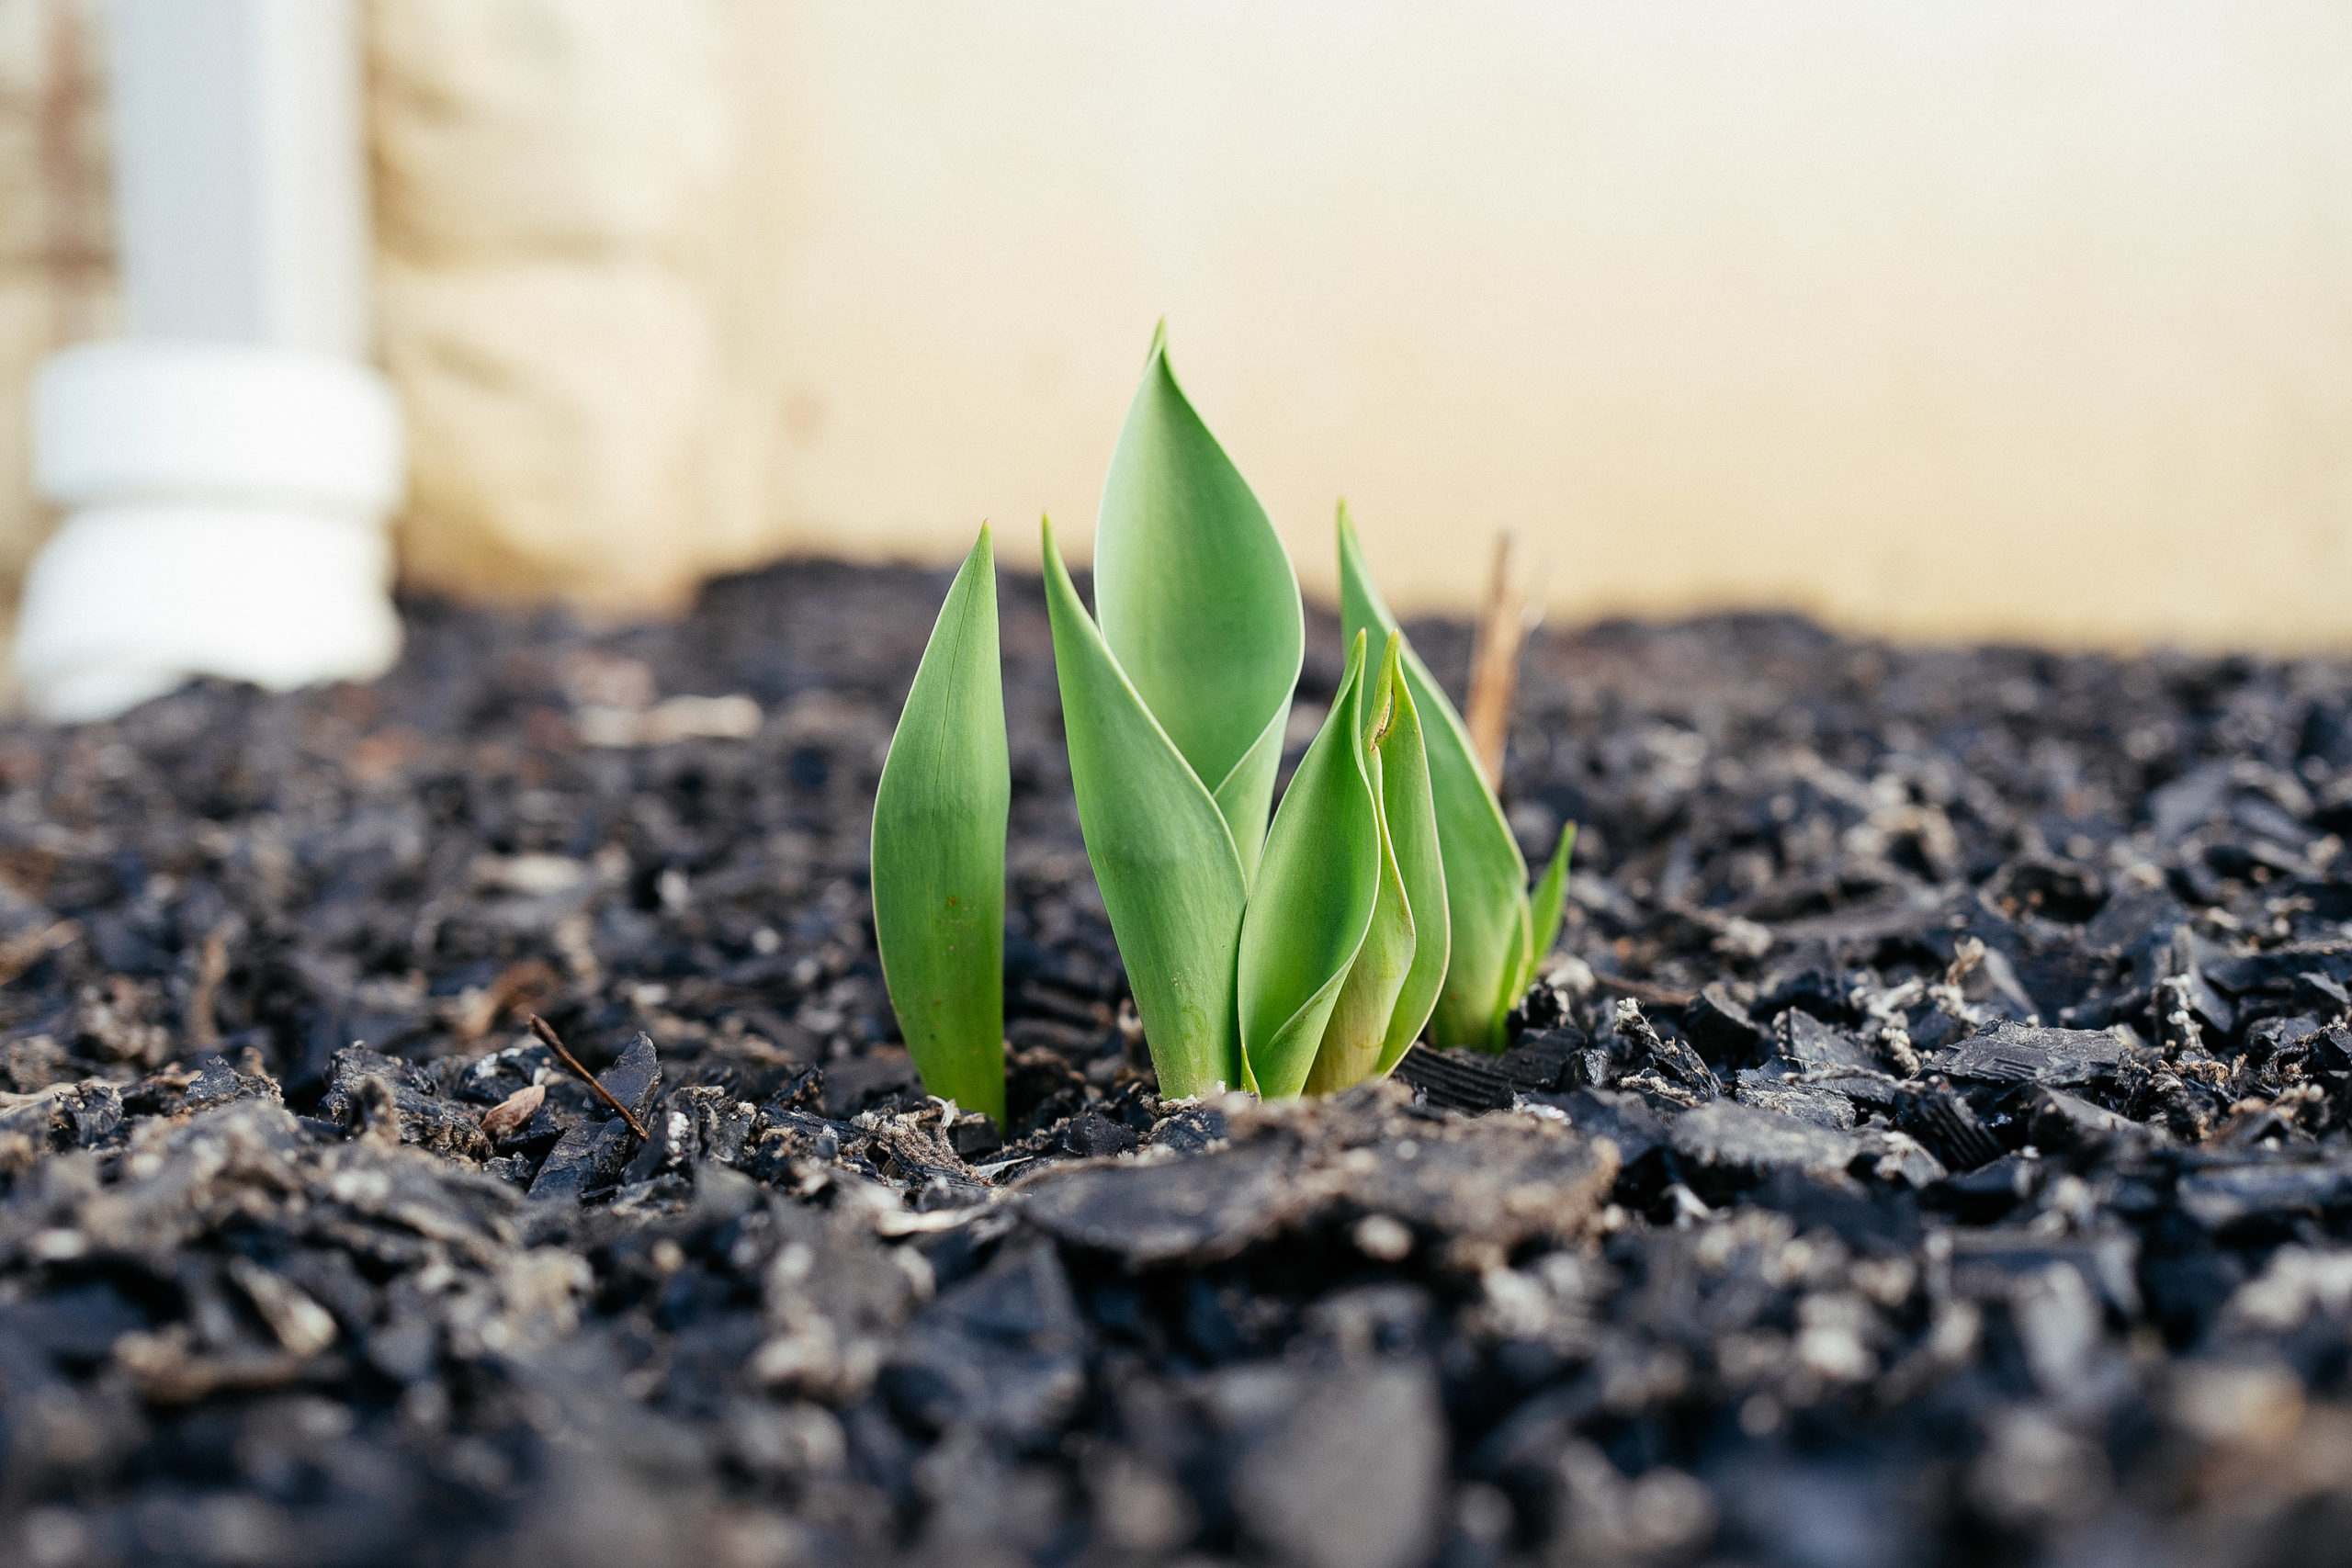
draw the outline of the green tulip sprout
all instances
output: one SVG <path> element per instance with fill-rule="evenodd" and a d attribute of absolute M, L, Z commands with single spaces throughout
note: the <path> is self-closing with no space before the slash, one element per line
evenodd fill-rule
<path fill-rule="evenodd" d="M 1332 1091 L 1388 1073 L 1425 1029 L 1437 1043 L 1501 1049 L 1507 1014 L 1557 935 L 1574 827 L 1567 828 L 1531 901 L 1523 860 L 1458 716 L 1374 590 L 1343 507 L 1339 543 L 1348 656 L 1341 686 L 1276 811 L 1272 795 L 1304 649 L 1302 601 L 1288 557 L 1264 510 L 1183 393 L 1168 361 L 1164 329 L 1156 336 L 1104 487 L 1095 544 L 1096 612 L 1088 615 L 1046 523 L 1042 532 L 1046 594 L 1079 821 L 1164 1095 L 1174 1100 L 1238 1087 L 1276 1098 Z M 877 790 L 873 848 L 874 920 L 886 979 L 909 1049 L 930 1091 L 1003 1118 L 1001 931 L 1008 783 L 989 538 L 986 528 L 949 593 L 911 690 Z"/>
<path fill-rule="evenodd" d="M 1245 910 L 1240 937 L 1239 998 L 1245 1063 L 1260 1092 L 1277 1097 L 1339 1089 L 1388 1072 L 1418 1036 L 1438 998 L 1449 942 L 1445 886 L 1422 739 L 1413 699 L 1399 672 L 1401 637 L 1390 633 L 1377 671 L 1367 668 L 1365 633 L 1358 632 L 1332 711 L 1299 766 L 1272 828 L 1258 885 Z"/>
<path fill-rule="evenodd" d="M 1461 717 L 1421 660 L 1407 645 L 1403 660 L 1405 682 L 1421 707 L 1435 717 L 1427 739 L 1428 767 L 1435 806 L 1452 932 L 1451 961 L 1430 1029 L 1436 1044 L 1503 1050 L 1506 1014 L 1532 981 L 1536 966 L 1552 952 L 1561 921 L 1575 825 L 1566 824 L 1532 901 L 1527 890 L 1527 866 Z M 1347 634 L 1396 635 L 1398 626 L 1373 582 L 1344 502 L 1338 518 L 1342 621 Z"/>
<path fill-rule="evenodd" d="M 1261 855 L 1284 729 L 1304 652 L 1303 606 L 1288 557 L 1264 510 L 1184 395 L 1167 359 L 1164 325 L 1156 336 L 1105 484 L 1095 542 L 1098 620 L 1089 618 L 1063 564 L 1048 523 L 1043 531 L 1047 601 L 1080 823 L 1165 1095 L 1181 1098 L 1251 1082 L 1238 1028 L 1234 992 L 1243 910 Z"/>
<path fill-rule="evenodd" d="M 871 882 L 878 953 L 903 1037 L 927 1090 L 1003 1122 L 1005 1107 L 1001 995 L 1005 852 L 1010 791 L 991 538 L 986 525 L 954 581 L 917 671 L 877 785 L 872 836 Z"/>

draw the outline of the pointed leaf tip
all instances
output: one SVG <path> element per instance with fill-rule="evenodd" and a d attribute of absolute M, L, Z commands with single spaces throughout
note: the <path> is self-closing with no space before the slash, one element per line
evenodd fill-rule
<path fill-rule="evenodd" d="M 1166 354 L 1164 322 L 1126 418 L 1104 487 L 1094 549 L 1095 623 L 1128 681 L 1220 807 L 1249 875 L 1253 874 L 1264 838 L 1289 705 L 1304 656 L 1304 612 L 1290 559 L 1262 505 L 1182 390 Z"/>

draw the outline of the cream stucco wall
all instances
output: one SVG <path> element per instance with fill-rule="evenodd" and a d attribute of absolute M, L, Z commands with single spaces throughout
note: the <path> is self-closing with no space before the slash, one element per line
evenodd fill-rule
<path fill-rule="evenodd" d="M 1399 601 L 1442 606 L 1474 596 L 1493 527 L 1520 529 L 1559 614 L 1783 604 L 1902 636 L 2352 646 L 2352 12 L 2321 0 L 1988 0 L 1925 7 L 1867 0 L 368 0 L 383 358 L 410 408 L 416 474 L 401 544 L 413 580 L 499 597 L 558 594 L 620 612 L 677 604 L 699 573 L 786 550 L 946 558 L 987 515 L 1017 558 L 1048 509 L 1080 540 L 1153 320 L 1169 315 L 1180 370 L 1290 536 L 1310 590 L 1328 586 L 1330 505 L 1346 493 Z M 86 64 L 57 78 L 56 17 L 88 25 L 97 0 L 0 1 L 0 570 L 34 536 L 20 475 L 22 369 L 58 337 L 102 328 L 103 173 Z"/>
<path fill-rule="evenodd" d="M 119 307 L 114 283 L 103 89 L 103 14 L 98 0 L 0 0 L 0 633 L 11 623 L 22 572 L 51 521 L 32 493 L 28 468 L 28 391 L 32 369 L 44 355 L 67 344 L 113 329 Z"/>
<path fill-rule="evenodd" d="M 1925 7 L 1864 0 L 1171 0 L 1107 6 L 1035 0 L 739 1 L 747 221 L 728 306 L 766 407 L 769 515 L 796 546 L 941 551 L 983 513 L 1025 526 L 1041 506 L 1085 520 L 1152 318 L 1169 313 L 1181 370 L 1288 533 L 1310 587 L 1329 583 L 1329 513 L 1344 491 L 1400 598 L 1458 605 L 1476 591 L 1486 531 L 1506 522 L 1531 535 L 1555 607 L 1568 614 L 1781 603 L 1902 635 L 2352 642 L 2352 11 L 2302 0 L 1987 0 Z"/>
<path fill-rule="evenodd" d="M 683 600 L 704 571 L 763 553 L 750 537 L 752 438 L 731 432 L 748 406 L 724 356 L 717 271 L 734 232 L 729 216 L 747 196 L 733 178 L 741 139 L 722 65 L 729 44 L 711 0 L 373 0 L 368 11 L 382 356 L 409 409 L 415 491 L 401 533 L 403 568 L 413 581 L 501 599 L 552 594 L 617 611 L 665 608 Z"/>

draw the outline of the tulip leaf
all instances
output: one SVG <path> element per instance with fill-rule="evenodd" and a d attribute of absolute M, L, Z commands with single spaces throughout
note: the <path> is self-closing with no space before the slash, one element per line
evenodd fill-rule
<path fill-rule="evenodd" d="M 1567 874 L 1577 827 L 1571 821 L 1562 827 L 1553 854 L 1532 896 L 1531 918 L 1533 939 L 1528 951 L 1527 971 L 1504 1005 L 1514 1005 L 1532 982 L 1556 944 L 1564 913 Z"/>
<path fill-rule="evenodd" d="M 1296 770 L 1272 823 L 1257 879 L 1242 922 L 1237 980 L 1243 1054 L 1261 1093 L 1272 1099 L 1296 1096 L 1306 1088 L 1335 1008 L 1374 918 L 1383 873 L 1378 813 L 1365 770 L 1360 690 L 1366 682 L 1364 636 L 1357 634 L 1329 714 Z"/>
<path fill-rule="evenodd" d="M 1125 673 L 1079 597 L 1046 524 L 1043 532 L 1046 595 L 1070 767 L 1084 843 L 1124 961 L 1164 1097 L 1176 1099 L 1248 1084 L 1235 1022 L 1236 955 L 1248 886 L 1235 840 L 1216 802 Z"/>
<path fill-rule="evenodd" d="M 1387 1074 L 1419 1036 L 1429 1021 L 1441 994 L 1451 950 L 1451 925 L 1441 845 L 1418 706 L 1402 671 L 1402 635 L 1391 632 L 1385 662 L 1394 705 L 1393 716 L 1376 747 L 1385 831 L 1413 918 L 1417 944 L 1372 1076 Z"/>
<path fill-rule="evenodd" d="M 1470 1045 L 1498 1051 L 1504 1043 L 1504 1016 L 1515 995 L 1498 1002 L 1529 966 L 1530 925 L 1526 864 L 1457 712 L 1408 641 L 1403 655 L 1404 678 L 1420 716 L 1435 823 L 1442 857 L 1451 944 L 1443 983 L 1430 1021 L 1430 1036 L 1441 1046 Z M 1342 504 L 1338 522 L 1343 629 L 1351 637 L 1365 630 L 1385 635 L 1399 628 L 1370 577 L 1352 525 Z"/>
<path fill-rule="evenodd" d="M 1164 322 L 1157 333 L 1106 479 L 1094 546 L 1094 583 L 1101 636 L 1144 705 L 1214 796 L 1248 877 L 1254 876 L 1261 851 L 1290 704 L 1304 656 L 1303 610 L 1287 553 L 1259 500 L 1186 398 L 1169 363 Z"/>
<path fill-rule="evenodd" d="M 1374 915 L 1329 1023 L 1305 1089 L 1310 1093 L 1332 1092 L 1385 1073 L 1410 1045 L 1431 1009 L 1443 971 L 1445 938 L 1442 886 L 1420 739 L 1399 668 L 1400 637 L 1388 636 L 1377 680 L 1358 684 L 1358 705 L 1367 773 L 1376 805 L 1380 880 Z"/>
<path fill-rule="evenodd" d="M 1291 704 L 1286 697 L 1253 746 L 1213 793 L 1215 799 L 1232 833 L 1236 849 L 1244 863 L 1245 877 L 1254 879 L 1262 852 L 1272 803 L 1272 794 L 1281 760 Z"/>
<path fill-rule="evenodd" d="M 872 829 L 871 883 L 876 941 L 888 989 L 907 1046 L 927 1091 L 1003 1122 L 1005 1111 L 1002 996 L 1002 945 L 1009 774 L 991 538 L 986 525 L 953 581 L 919 666 L 879 778 Z"/>

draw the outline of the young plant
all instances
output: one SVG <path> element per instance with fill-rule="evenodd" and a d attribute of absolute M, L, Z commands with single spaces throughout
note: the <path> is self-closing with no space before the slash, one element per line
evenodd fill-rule
<path fill-rule="evenodd" d="M 1424 737 L 1452 932 L 1443 987 L 1429 1022 L 1432 1040 L 1441 1046 L 1469 1045 L 1498 1052 L 1505 1048 L 1505 1018 L 1557 939 L 1576 827 L 1566 824 L 1532 902 L 1527 889 L 1527 865 L 1480 764 L 1464 724 L 1408 642 L 1402 649 L 1403 682 L 1421 713 L 1431 716 Z M 1338 516 L 1342 623 L 1348 636 L 1398 637 L 1400 629 L 1371 578 L 1344 502 Z"/>
<path fill-rule="evenodd" d="M 1003 1122 L 1005 1114 L 1002 995 L 1002 937 L 1010 777 L 999 658 L 998 620 L 991 538 L 986 525 L 952 584 L 918 669 L 879 779 L 872 829 L 871 885 L 876 938 L 884 976 L 904 1040 L 927 1091 Z"/>
<path fill-rule="evenodd" d="M 1234 999 L 1242 916 L 1262 849 L 1291 699 L 1303 659 L 1303 611 L 1289 558 L 1259 502 L 1186 399 L 1167 360 L 1164 326 L 1156 336 L 1105 484 L 1094 547 L 1098 619 L 1090 618 L 1058 553 L 1049 521 L 1043 531 L 1046 593 L 1072 778 L 1086 847 L 1125 964 L 1163 1093 L 1174 1099 L 1250 1083 Z"/>
<path fill-rule="evenodd" d="M 1400 671 L 1401 637 L 1391 632 L 1376 670 L 1367 663 L 1367 636 L 1358 631 L 1329 714 L 1301 763 L 1274 818 L 1241 930 L 1238 987 L 1244 1061 L 1258 1090 L 1271 1098 L 1335 1090 L 1387 1073 L 1418 1036 L 1438 998 L 1449 946 L 1446 892 L 1418 708 Z"/>
<path fill-rule="evenodd" d="M 1181 1099 L 1235 1085 L 1274 1097 L 1331 1091 L 1389 1072 L 1426 1025 L 1439 1043 L 1501 1048 L 1506 1014 L 1556 938 L 1574 829 L 1566 830 L 1531 903 L 1524 863 L 1457 713 L 1408 646 L 1371 581 L 1343 506 L 1338 525 L 1348 659 L 1339 693 L 1276 813 L 1272 788 L 1303 653 L 1303 606 L 1288 557 L 1258 500 L 1186 399 L 1169 364 L 1163 328 L 1156 336 L 1105 484 L 1095 544 L 1096 614 L 1090 616 L 1045 523 L 1045 584 L 1071 773 L 1084 840 L 1165 1095 Z M 876 793 L 872 885 L 877 941 L 894 1009 L 927 1089 L 1003 1119 L 1001 948 L 1008 778 L 989 534 L 984 527 L 932 632 Z"/>

